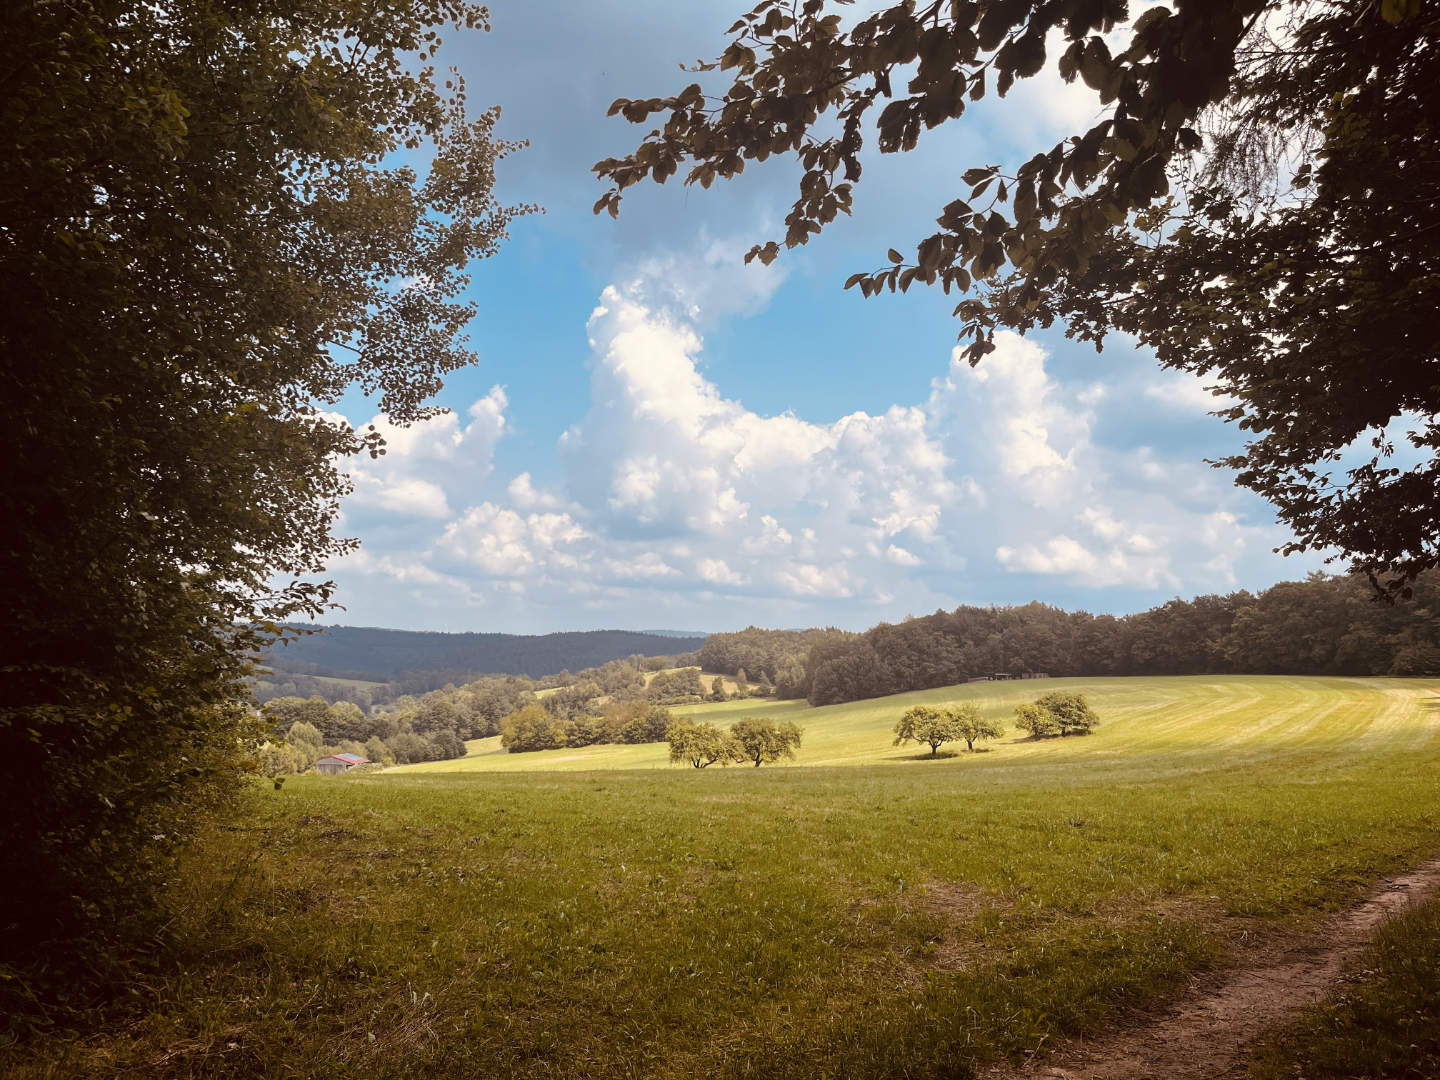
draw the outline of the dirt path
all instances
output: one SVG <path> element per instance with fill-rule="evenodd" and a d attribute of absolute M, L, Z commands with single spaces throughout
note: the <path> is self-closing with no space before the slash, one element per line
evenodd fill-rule
<path fill-rule="evenodd" d="M 1384 919 L 1426 899 L 1440 888 L 1439 856 L 1405 874 L 1380 883 L 1362 903 L 1327 920 L 1313 934 L 1234 968 L 1197 977 L 1186 995 L 1165 1009 L 1127 1019 L 1119 1029 L 1092 1041 L 1063 1041 L 1046 1060 L 1016 1069 L 999 1065 L 981 1073 L 984 1080 L 1212 1080 L 1245 1075 L 1249 1052 L 1259 1036 L 1291 1018 L 1297 1011 L 1320 1002 L 1335 986 L 1345 964 L 1363 949 Z"/>

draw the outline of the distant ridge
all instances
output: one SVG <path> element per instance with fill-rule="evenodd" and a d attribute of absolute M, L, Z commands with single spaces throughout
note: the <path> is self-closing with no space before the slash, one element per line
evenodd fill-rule
<path fill-rule="evenodd" d="M 667 629 L 645 629 L 636 632 L 641 634 L 674 638 L 696 638 L 702 640 L 709 636 L 708 632 L 694 631 L 686 631 Z"/>
<path fill-rule="evenodd" d="M 704 643 L 704 635 L 682 635 L 677 632 L 606 630 L 529 635 L 406 631 L 371 627 L 329 626 L 269 650 L 264 663 L 279 676 L 299 675 L 384 682 L 425 676 L 428 683 L 461 682 L 484 675 L 525 675 L 538 678 L 565 670 L 575 671 L 637 654 L 649 656 L 694 652 Z"/>

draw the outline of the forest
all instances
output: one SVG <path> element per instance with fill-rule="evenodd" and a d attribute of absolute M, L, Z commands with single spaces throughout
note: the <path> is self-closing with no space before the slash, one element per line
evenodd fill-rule
<path fill-rule="evenodd" d="M 795 631 L 751 629 L 709 636 L 697 655 L 705 670 L 732 674 L 743 668 L 751 677 L 768 676 L 780 697 L 804 697 L 817 706 L 947 685 L 998 675 L 1046 674 L 1053 676 L 1232 674 L 1375 675 L 1418 676 L 1440 674 L 1440 572 L 1421 574 L 1410 598 L 1386 603 L 1364 577 L 1314 574 L 1302 581 L 1284 582 L 1257 593 L 1246 591 L 1173 600 L 1152 609 L 1124 616 L 1072 611 L 1037 602 L 1018 606 L 960 607 L 893 624 L 883 623 L 859 634 L 834 629 Z"/>
<path fill-rule="evenodd" d="M 324 677 L 399 683 L 400 693 L 422 691 L 493 674 L 516 674 L 538 678 L 568 669 L 586 668 L 634 655 L 682 654 L 697 649 L 704 639 L 620 630 L 605 630 L 528 635 L 493 633 L 437 633 L 336 625 L 319 628 L 269 648 L 263 661 L 280 683 L 292 677 Z"/>

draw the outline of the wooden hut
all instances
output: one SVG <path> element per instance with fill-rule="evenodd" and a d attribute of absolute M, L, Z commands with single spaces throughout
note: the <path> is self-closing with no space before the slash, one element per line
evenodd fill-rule
<path fill-rule="evenodd" d="M 315 767 L 318 772 L 324 775 L 334 775 L 343 773 L 359 765 L 370 763 L 368 759 L 354 754 L 346 753 L 341 753 L 321 758 L 316 762 Z"/>

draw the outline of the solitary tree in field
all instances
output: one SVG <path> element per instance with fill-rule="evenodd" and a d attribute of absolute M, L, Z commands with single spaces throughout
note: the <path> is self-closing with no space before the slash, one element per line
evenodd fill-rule
<path fill-rule="evenodd" d="M 742 749 L 744 756 L 758 767 L 762 764 L 777 761 L 782 757 L 793 758 L 801 743 L 802 729 L 792 722 L 777 723 L 771 719 L 745 717 L 731 726 L 731 733 Z"/>
<path fill-rule="evenodd" d="M 998 738 L 1004 734 L 1004 729 L 999 723 L 984 716 L 977 705 L 967 702 L 956 706 L 952 706 L 945 710 L 953 716 L 959 736 L 965 740 L 968 751 L 973 752 L 977 739 Z"/>
<path fill-rule="evenodd" d="M 745 760 L 745 753 L 732 734 L 709 722 L 696 723 L 688 718 L 679 718 L 671 723 L 667 732 L 671 763 L 686 762 L 699 770 L 718 762 L 724 765 Z"/>
<path fill-rule="evenodd" d="M 1033 703 L 1023 703 L 1015 707 L 1016 727 L 1036 738 L 1059 734 L 1059 725 L 1055 718 L 1048 711 Z"/>
<path fill-rule="evenodd" d="M 1036 704 L 1054 716 L 1062 735 L 1088 733 L 1100 724 L 1098 718 L 1082 694 L 1074 693 L 1053 692 L 1044 696 Z"/>
<path fill-rule="evenodd" d="M 1016 707 L 1017 727 L 1039 737 L 1055 735 L 1086 734 L 1099 725 L 1098 717 L 1090 707 L 1083 695 L 1076 693 L 1055 692 L 1045 695 L 1033 704 L 1023 704 Z"/>
<path fill-rule="evenodd" d="M 895 727 L 894 746 L 910 741 L 930 744 L 932 757 L 937 756 L 939 747 L 948 742 L 955 741 L 964 737 L 958 720 L 951 710 L 924 705 L 918 705 L 907 710 Z"/>
<path fill-rule="evenodd" d="M 712 699 L 717 702 L 723 702 L 727 700 L 727 695 L 725 690 L 722 676 L 718 675 L 712 680 L 711 693 Z"/>

